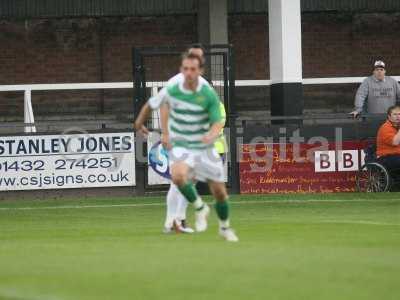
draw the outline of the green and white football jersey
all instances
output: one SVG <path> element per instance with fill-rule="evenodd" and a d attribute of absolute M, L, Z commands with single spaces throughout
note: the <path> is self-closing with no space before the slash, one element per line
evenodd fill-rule
<path fill-rule="evenodd" d="M 202 142 L 203 136 L 209 131 L 212 124 L 216 123 L 223 122 L 220 110 L 220 101 L 218 95 L 212 87 L 199 81 L 199 84 L 195 92 L 188 90 L 183 87 L 183 82 L 178 82 L 168 86 L 164 100 L 168 103 L 170 108 L 169 121 L 169 129 L 170 139 L 173 146 L 180 146 L 191 149 L 204 149 L 209 147 L 213 147 L 213 144 L 207 145 Z"/>
<path fill-rule="evenodd" d="M 174 76 L 168 80 L 167 85 L 162 88 L 157 94 L 152 96 L 148 101 L 148 103 L 152 110 L 156 110 L 160 108 L 160 107 L 163 102 L 166 95 L 168 86 L 170 86 L 174 85 L 178 83 L 183 83 L 184 81 L 184 75 L 181 73 L 179 73 Z M 208 81 L 204 78 L 201 76 L 199 76 L 199 82 L 202 84 L 209 85 Z"/>

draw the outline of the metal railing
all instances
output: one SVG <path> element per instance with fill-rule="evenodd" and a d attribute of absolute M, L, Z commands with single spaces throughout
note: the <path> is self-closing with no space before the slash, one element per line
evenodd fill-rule
<path fill-rule="evenodd" d="M 0 85 L 0 92 L 17 92 L 19 91 L 24 92 L 24 124 L 26 133 L 32 132 L 36 132 L 34 117 L 32 106 L 32 91 L 43 91 L 66 90 L 82 90 L 105 89 L 130 89 L 134 87 L 133 82 L 105 82 L 101 83 L 71 83 L 49 84 L 32 84 L 10 85 Z M 366 77 L 341 77 L 339 78 L 306 78 L 302 80 L 303 84 L 308 85 L 333 84 L 361 83 Z M 274 83 L 270 80 L 235 80 L 235 86 L 239 87 L 250 86 L 269 86 Z M 166 82 L 147 82 L 146 86 L 150 88 L 160 88 L 166 85 Z M 221 81 L 216 81 L 212 83 L 216 86 L 221 85 Z M 392 76 L 395 80 L 400 81 L 400 76 Z"/>

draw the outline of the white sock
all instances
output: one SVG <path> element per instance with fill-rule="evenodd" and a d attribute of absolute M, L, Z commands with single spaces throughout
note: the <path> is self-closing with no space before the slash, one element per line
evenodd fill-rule
<path fill-rule="evenodd" d="M 188 202 L 178 189 L 177 190 L 177 219 L 181 221 L 184 220 L 186 220 L 186 211 L 188 206 Z"/>
<path fill-rule="evenodd" d="M 177 211 L 178 199 L 177 194 L 177 190 L 179 192 L 177 188 L 174 184 L 171 183 L 170 188 L 167 195 L 166 201 L 167 205 L 166 212 L 166 219 L 164 224 L 165 228 L 171 228 L 176 217 Z"/>
<path fill-rule="evenodd" d="M 219 227 L 222 228 L 228 228 L 230 227 L 230 223 L 228 218 L 227 220 L 219 220 Z"/>
<path fill-rule="evenodd" d="M 196 210 L 197 210 L 203 207 L 204 205 L 204 203 L 200 197 L 198 197 L 193 203 L 194 206 Z"/>

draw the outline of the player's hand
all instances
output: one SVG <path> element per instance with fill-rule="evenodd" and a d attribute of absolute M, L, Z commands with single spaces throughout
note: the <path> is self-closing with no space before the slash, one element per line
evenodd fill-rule
<path fill-rule="evenodd" d="M 149 130 L 142 124 L 136 123 L 135 122 L 134 127 L 138 134 L 143 135 L 141 136 L 147 137 L 148 133 L 149 135 Z"/>
<path fill-rule="evenodd" d="M 215 137 L 209 134 L 207 134 L 203 136 L 202 141 L 205 144 L 212 144 L 214 142 L 215 138 Z"/>
<path fill-rule="evenodd" d="M 169 150 L 173 147 L 172 146 L 170 143 L 169 138 L 169 134 L 167 133 L 162 133 L 161 138 L 161 142 L 164 148 L 168 150 Z"/>
<path fill-rule="evenodd" d="M 352 111 L 354 112 L 350 112 L 349 115 L 350 115 L 354 118 L 358 118 L 360 114 L 358 111 Z"/>

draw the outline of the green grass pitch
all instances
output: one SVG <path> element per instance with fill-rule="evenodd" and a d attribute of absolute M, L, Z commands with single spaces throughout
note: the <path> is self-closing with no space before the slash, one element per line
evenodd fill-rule
<path fill-rule="evenodd" d="M 165 208 L 164 199 L 160 197 L 121 199 L 91 199 L 24 201 L 0 201 L 0 299 L 69 299 L 73 300 L 84 299 L 247 299 L 336 299 L 366 300 L 371 299 L 400 299 L 400 198 L 398 193 L 372 194 L 242 196 L 232 197 L 232 223 L 241 241 L 235 244 L 223 241 L 217 234 L 217 224 L 215 212 L 210 216 L 210 227 L 206 233 L 188 235 L 178 234 L 166 235 L 161 233 Z M 193 225 L 193 209 L 188 212 Z"/>

